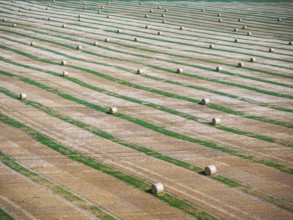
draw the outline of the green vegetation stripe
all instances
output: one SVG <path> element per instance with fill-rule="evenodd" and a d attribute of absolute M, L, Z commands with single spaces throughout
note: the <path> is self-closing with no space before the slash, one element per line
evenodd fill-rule
<path fill-rule="evenodd" d="M 110 172 L 107 167 L 102 165 L 98 166 L 95 164 L 98 162 L 93 162 L 91 158 L 90 161 L 83 159 L 78 159 L 78 153 L 59 144 L 53 141 L 46 136 L 19 122 L 0 113 L 0 121 L 1 121 L 12 126 L 23 130 L 33 137 L 35 139 L 45 145 L 57 151 L 62 154 L 67 156 L 74 160 L 81 162 L 96 169 L 102 170 L 102 171 L 115 177 L 126 182 L 129 182 L 136 187 L 146 191 L 149 186 L 142 183 L 136 179 L 130 178 L 126 178 L 125 175 L 118 175 L 117 171 L 113 172 Z M 272 203 L 284 209 L 288 210 L 293 211 L 293 207 L 288 203 L 262 191 L 256 189 L 234 180 L 220 175 L 215 175 L 211 177 L 211 178 L 226 185 L 242 190 L 242 191 Z M 203 173 L 203 169 L 176 159 L 167 156 L 151 150 L 131 144 L 127 146 L 121 142 L 118 144 L 122 144 L 125 146 L 141 152 L 153 157 L 167 162 L 192 171 L 201 174 Z M 166 200 L 163 198 L 164 202 Z M 175 206 L 171 204 L 169 205 Z"/>
<path fill-rule="evenodd" d="M 0 207 L 0 219 L 3 220 L 14 220 L 14 218 L 6 212 L 4 211 L 5 210 Z"/>
<path fill-rule="evenodd" d="M 85 156 L 54 141 L 48 137 L 21 123 L 0 113 L 0 119 L 1 121 L 14 127 L 19 128 L 25 131 L 30 135 L 37 141 L 43 144 L 67 157 L 73 160 L 81 163 L 88 166 L 101 171 L 135 187 L 143 191 L 147 191 L 148 192 L 150 188 L 150 184 L 138 178 L 124 173 L 118 170 L 101 163 L 89 157 Z M 198 219 L 217 219 L 211 215 L 206 212 L 201 210 L 188 202 L 174 196 L 168 193 L 158 195 L 152 195 L 157 198 L 164 201 L 170 205 L 183 211 L 188 214 L 192 215 Z"/>
<path fill-rule="evenodd" d="M 293 109 L 289 109 L 281 107 L 276 106 L 272 106 L 265 103 L 257 103 L 256 101 L 245 98 L 244 98 L 215 90 L 210 89 L 208 88 L 197 86 L 187 84 L 169 80 L 165 80 L 161 78 L 145 74 L 140 74 L 140 76 L 144 77 L 158 81 L 161 81 L 167 83 L 181 86 L 204 91 L 231 98 L 251 103 L 256 104 L 263 107 L 266 107 L 281 111 L 289 112 L 293 113 Z M 95 61 L 90 61 L 72 56 L 46 48 L 39 46 L 34 46 L 34 47 L 53 53 L 72 59 L 79 60 L 85 62 L 96 64 L 103 65 L 119 69 L 125 71 L 131 72 L 132 70 L 122 67 L 104 63 Z M 14 39 L 10 39 L 2 36 L 1 38 L 26 45 L 28 45 L 20 41 Z M 112 50 L 117 51 L 114 49 L 110 49 L 104 46 L 100 45 L 96 46 L 107 50 Z M 86 53 L 93 55 L 98 56 L 97 54 L 90 51 L 83 51 Z M 105 58 L 109 58 L 113 59 L 112 57 L 107 57 Z M 103 57 L 105 57 L 102 55 L 98 55 Z M 144 54 L 140 56 L 144 57 Z M 64 38 L 67 39 L 72 39 L 70 38 Z M 86 43 L 88 42 L 84 42 L 82 43 Z"/>
<path fill-rule="evenodd" d="M 55 7 L 55 11 L 56 9 L 60 11 L 61 10 L 65 11 L 64 10 L 64 9 L 65 8 L 59 9 Z M 142 20 L 144 19 L 138 18 L 136 16 L 136 20 Z M 56 13 L 52 13 L 55 15 L 59 15 L 61 14 L 54 12 Z M 66 10 L 71 11 L 72 13 L 72 9 L 65 9 Z M 103 12 L 107 12 L 106 8 L 105 10 L 104 8 Z M 127 17 L 127 18 L 130 16 L 125 16 L 124 14 L 123 18 Z M 78 10 L 73 10 L 74 11 L 80 11 Z M 208 39 L 213 39 L 209 37 Z M 138 32 L 142 32 L 142 33 L 144 32 L 140 31 Z M 89 10 L 90 9 L 86 10 L 89 11 Z M 122 16 L 120 15 L 119 15 L 120 17 Z M 221 40 L 224 41 L 226 40 Z M 94 21 L 96 21 L 95 19 Z M 115 23 L 117 23 L 116 21 Z M 108 24 L 107 26 L 109 26 Z M 203 36 L 202 38 L 204 38 Z M 178 39 L 177 37 L 176 39 Z M 187 40 L 186 38 L 185 40 Z M 91 19 L 92 21 L 92 18 Z"/>
<path fill-rule="evenodd" d="M 172 109 L 168 108 L 164 106 L 146 102 L 133 98 L 126 96 L 120 95 L 116 93 L 107 90 L 92 86 L 77 79 L 72 77 L 66 77 L 66 79 L 77 84 L 95 91 L 100 92 L 107 95 L 119 98 L 135 103 L 139 104 L 170 113 L 171 114 L 175 115 L 204 124 L 210 126 L 210 122 L 208 122 L 195 116 L 188 114 Z M 280 144 L 285 146 L 292 147 L 292 143 L 276 139 L 268 136 L 255 134 L 250 132 L 240 130 L 224 126 L 218 126 L 214 128 L 216 128 L 224 131 L 229 132 L 236 134 L 243 135 L 265 141 Z M 0 74 L 20 79 L 22 81 L 46 90 L 46 91 L 53 92 L 63 97 L 63 95 L 60 95 L 60 92 L 54 89 L 36 82 L 36 81 L 32 80 L 28 78 L 24 77 L 0 70 Z M 99 108 L 99 111 L 107 112 L 107 109 Z M 63 77 L 56 73 L 54 76 Z M 85 103 L 79 102 L 83 105 Z M 1 56 L 0 59 L 1 61 Z"/>
<path fill-rule="evenodd" d="M 286 173 L 293 174 L 293 169 L 289 168 L 285 165 L 274 161 L 266 160 L 259 158 L 253 156 L 246 153 L 236 151 L 236 150 L 220 146 L 212 142 L 207 141 L 194 138 L 174 132 L 165 129 L 143 121 L 136 119 L 130 117 L 122 114 L 117 114 L 119 117 L 130 120 L 134 122 L 139 123 L 143 126 L 163 134 L 177 139 L 199 144 L 208 148 L 214 149 L 232 155 L 265 165 L 279 170 Z M 80 121 L 77 121 L 52 109 L 37 102 L 29 100 L 20 100 L 26 104 L 34 107 L 45 112 L 50 115 L 57 118 L 70 123 L 74 125 L 85 129 L 103 138 L 110 140 L 114 142 L 140 151 L 146 154 L 151 155 L 158 157 L 164 158 L 164 160 L 169 160 L 168 156 L 162 155 L 160 153 L 156 152 L 144 147 L 125 141 L 106 132 L 98 129 L 95 127 Z M 19 96 L 6 89 L 0 86 L 0 92 L 1 92 L 17 100 Z M 80 100 L 84 103 L 87 103 L 83 100 Z M 88 106 L 92 106 L 93 108 L 93 103 Z M 171 159 L 174 160 L 174 158 Z"/>
<path fill-rule="evenodd" d="M 35 172 L 23 166 L 17 162 L 12 158 L 4 153 L 0 149 L 0 160 L 8 167 L 12 169 L 33 181 L 39 184 L 44 186 L 60 196 L 61 196 L 70 202 L 89 212 L 99 218 L 103 220 L 113 220 L 117 219 L 116 217 L 96 205 L 95 205 L 83 198 L 75 194 L 68 189 L 62 186 Z M 0 113 L 0 120 L 6 123 L 13 123 L 17 124 L 16 127 L 20 127 L 19 123 L 13 120 L 8 119 Z M 35 139 L 39 139 L 38 134 L 34 133 Z"/>
<path fill-rule="evenodd" d="M 272 72 L 260 70 L 252 68 L 249 68 L 249 70 L 257 71 L 263 73 L 273 75 L 278 75 L 282 77 L 283 76 L 286 78 L 291 76 L 282 75 L 283 74 L 277 74 Z M 196 60 L 200 60 L 204 62 L 215 63 L 219 63 L 220 65 L 220 62 L 211 61 L 202 59 L 198 59 Z M 75 26 L 83 26 L 85 25 L 81 25 L 74 23 Z M 197 47 L 206 49 L 206 47 L 202 47 L 198 46 Z M 197 52 L 197 53 L 204 54 L 206 53 L 201 52 Z M 172 55 L 176 56 L 176 54 L 170 54 L 172 57 Z M 144 48 L 136 48 L 140 50 Z M 106 26 L 112 27 L 113 26 L 107 25 Z M 92 22 L 85 22 L 88 23 L 94 23 Z M 21 16 L 25 17 L 27 16 L 23 15 Z M 229 66 L 233 66 L 231 63 Z M 123 40 L 127 40 L 129 39 L 125 39 Z M 105 24 L 104 22 L 103 25 L 105 25 Z M 113 32 L 113 30 L 110 31 Z M 53 25 L 48 25 L 51 26 Z M 73 28 L 68 28 L 71 29 Z M 208 42 L 211 43 L 213 42 Z M 251 79 L 253 78 L 252 76 Z M 96 24 L 95 22 L 94 24 Z M 52 36 L 54 36 L 53 34 Z M 121 37 L 120 39 L 122 39 Z M 191 52 L 190 50 L 189 52 Z M 222 64 L 224 64 L 223 62 Z M 227 65 L 226 63 L 225 65 Z"/>
<path fill-rule="evenodd" d="M 265 90 L 237 83 L 229 82 L 217 79 L 213 79 L 206 77 L 194 74 L 190 74 L 184 73 L 183 75 L 187 77 L 197 78 L 198 79 L 218 83 L 249 90 L 259 93 L 274 96 L 286 98 L 293 99 L 293 96 L 291 95 L 279 93 Z M 226 71 L 220 71 L 219 73 L 233 76 L 240 77 L 251 80 L 267 83 L 284 87 L 293 88 L 293 86 L 289 84 L 282 83 L 274 81 L 257 78 L 255 77 L 247 76 Z M 185 63 L 177 61 L 170 61 L 162 58 L 158 58 L 158 59 L 166 62 L 170 62 L 176 64 L 188 66 L 208 71 L 215 71 L 215 69 L 209 67 L 205 67 L 197 65 Z M 175 74 L 175 71 L 167 68 L 163 68 L 158 66 L 149 64 L 148 67 L 162 71 Z M 115 60 L 119 60 L 113 57 L 95 53 L 90 51 L 83 50 L 82 52 L 96 56 L 104 57 L 105 58 Z M 4 31 L 15 34 L 26 37 L 31 37 L 28 35 L 8 30 Z M 161 52 L 163 54 L 174 56 L 185 57 L 180 55 Z M 33 37 L 35 39 L 42 41 L 48 42 L 48 41 L 41 38 Z M 67 45 L 63 44 L 67 48 L 73 49 L 72 46 Z M 264 73 L 269 73 L 272 75 L 277 75 L 266 71 L 261 71 Z M 129 62 L 130 60 L 120 59 L 121 61 L 125 61 Z M 292 78 L 289 76 L 281 75 L 287 78 Z M 119 51 L 121 53 L 126 54 L 130 54 L 123 52 Z M 154 51 L 147 49 L 143 50 L 150 51 Z M 49 41 L 50 43 L 54 43 L 54 41 Z M 117 42 L 113 44 L 118 44 Z M 130 47 L 129 45 L 125 47 Z M 151 56 L 147 58 L 152 58 Z M 204 59 L 199 59 L 202 61 Z M 118 50 L 115 50 L 116 53 Z M 114 49 L 110 50 L 114 51 Z M 111 49 L 106 49 L 109 50 Z M 136 55 L 139 56 L 141 55 Z M 281 74 L 276 74 L 279 75 Z"/>
<path fill-rule="evenodd" d="M 108 75 L 95 71 L 84 68 L 78 67 L 79 66 L 67 65 L 70 67 L 76 69 L 93 74 L 99 77 L 130 87 L 155 93 L 168 97 L 179 99 L 195 103 L 199 103 L 199 100 L 179 95 L 156 89 L 154 89 L 125 81 L 121 80 L 118 78 L 112 77 Z M 293 125 L 288 123 L 283 122 L 265 118 L 264 117 L 248 115 L 242 112 L 237 111 L 220 106 L 216 104 L 211 104 L 207 106 L 209 107 L 230 114 L 232 114 L 237 115 L 252 119 L 257 120 L 290 128 L 293 128 Z M 0 46 L 1 49 L 9 50 L 35 60 L 51 64 L 57 64 L 59 63 L 39 58 L 27 53 L 1 45 Z M 18 64 L 21 65 L 23 64 Z"/>

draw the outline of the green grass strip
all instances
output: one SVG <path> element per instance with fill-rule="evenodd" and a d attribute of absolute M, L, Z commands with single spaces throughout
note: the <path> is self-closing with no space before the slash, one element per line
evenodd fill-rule
<path fill-rule="evenodd" d="M 269 91 L 237 83 L 229 82 L 217 79 L 213 79 L 199 75 L 183 73 L 184 76 L 189 77 L 196 78 L 202 80 L 213 82 L 240 88 L 250 90 L 255 92 L 273 96 L 281 97 L 284 98 L 293 99 L 292 95 L 285 94 Z M 220 71 L 219 73 L 233 76 L 240 77 L 251 80 L 267 83 L 284 87 L 293 88 L 292 85 L 282 83 L 274 81 L 257 78 L 255 77 L 247 76 L 226 71 Z M 177 61 L 171 61 L 164 59 L 160 58 L 157 60 L 161 60 L 166 62 L 170 62 L 175 64 L 187 66 L 208 71 L 215 71 L 214 69 L 197 65 L 185 63 Z M 175 74 L 175 71 L 157 66 L 148 64 L 147 66 L 158 70 Z M 83 50 L 82 52 L 96 56 L 104 57 L 105 58 L 115 60 L 119 60 L 112 57 Z M 6 32 L 16 34 L 25 37 L 31 37 L 28 35 L 8 30 L 5 30 Z M 177 57 L 186 58 L 185 56 L 161 52 L 160 53 L 168 55 Z M 54 41 L 50 41 L 35 37 L 32 38 L 36 39 L 54 44 Z M 144 49 L 145 51 L 152 52 L 157 52 L 149 49 Z M 72 46 L 67 45 L 63 44 L 68 48 L 73 49 Z M 292 78 L 290 76 L 281 75 L 286 78 Z M 129 60 L 120 59 L 121 61 L 125 61 L 129 62 Z M 128 54 L 130 53 L 121 52 L 120 53 Z M 272 75 L 277 75 L 272 73 L 268 72 Z M 107 49 L 113 51 L 115 49 Z M 263 73 L 269 71 L 262 71 Z M 147 58 L 153 58 L 152 56 Z M 202 61 L 204 59 L 199 59 Z M 114 51 L 117 52 L 117 50 Z M 279 75 L 281 74 L 276 74 Z"/>
<path fill-rule="evenodd" d="M 141 74 L 139 75 L 153 80 L 165 82 L 167 83 L 181 86 L 204 91 L 231 98 L 247 102 L 259 105 L 259 106 L 271 108 L 276 110 L 288 112 L 293 113 L 293 109 L 289 109 L 281 107 L 268 105 L 269 104 L 254 102 L 256 101 L 252 100 L 233 95 L 215 90 L 209 89 L 204 87 L 196 86 L 169 80 L 165 80 L 161 78 L 145 74 Z M 133 71 L 126 68 L 114 65 L 99 62 L 95 61 L 90 61 L 83 59 L 74 57 L 57 51 L 42 47 L 38 46 L 33 47 L 37 48 L 66 57 L 72 59 L 95 64 L 103 65 L 119 69 L 125 71 L 129 72 Z M 20 41 L 12 39 L 7 38 L 2 36 L 0 38 L 15 42 L 26 45 L 26 44 Z M 111 50 L 117 51 L 114 49 L 110 49 L 104 46 L 98 45 L 97 47 L 113 51 Z M 86 53 L 97 56 L 97 54 L 90 51 L 87 51 L 83 50 L 84 53 Z M 108 57 L 105 58 L 109 58 L 112 59 L 114 58 L 106 56 Z M 144 57 L 144 54 L 139 56 Z M 102 55 L 98 55 L 103 57 L 105 56 Z M 70 38 L 64 38 L 67 39 L 72 39 Z M 84 42 L 82 43 L 86 43 L 88 42 Z M 127 51 L 126 54 L 128 54 Z M 120 60 L 123 61 L 125 60 Z M 142 63 L 137 63 L 140 64 Z"/>
<path fill-rule="evenodd" d="M 3 220 L 14 220 L 14 218 L 6 212 L 0 207 L 0 219 Z"/>
<path fill-rule="evenodd" d="M 156 89 L 154 89 L 125 81 L 119 79 L 102 73 L 84 68 L 78 67 L 79 66 L 67 65 L 70 67 L 76 69 L 93 74 L 97 76 L 117 83 L 123 85 L 137 89 L 148 91 L 168 97 L 169 97 L 195 103 L 199 103 L 200 101 L 195 99 L 179 95 Z M 290 128 L 293 128 L 293 125 L 288 123 L 283 122 L 265 118 L 264 117 L 248 115 L 242 112 L 241 112 L 226 108 L 216 104 L 211 104 L 207 106 L 209 107 L 226 113 L 245 117 L 248 118 L 265 122 L 273 124 Z M 58 63 L 39 58 L 21 51 L 14 49 L 12 49 L 2 45 L 0 45 L 0 48 L 15 52 L 22 55 L 35 60 L 38 61 L 57 65 Z M 27 65 L 20 64 L 16 64 L 15 62 L 12 63 L 18 65 L 22 66 L 27 67 Z M 51 72 L 49 71 L 44 71 L 47 72 Z"/>
<path fill-rule="evenodd" d="M 236 150 L 220 146 L 212 142 L 194 138 L 181 134 L 171 131 L 165 129 L 143 121 L 120 113 L 121 114 L 115 114 L 115 116 L 128 120 L 141 125 L 142 126 L 168 136 L 181 140 L 202 145 L 203 146 L 245 159 L 268 166 L 274 168 L 278 170 L 286 173 L 293 174 L 293 169 L 286 167 L 288 166 L 280 163 L 255 157 L 246 153 L 240 152 Z M 130 143 L 112 135 L 107 132 L 100 130 L 95 127 L 83 122 L 75 120 L 52 109 L 37 102 L 29 100 L 20 100 L 28 105 L 32 106 L 40 110 L 45 112 L 50 115 L 72 124 L 79 127 L 83 128 L 103 138 L 110 140 L 114 142 L 131 148 L 142 152 L 148 155 L 163 159 L 166 161 L 172 160 L 174 162 L 175 159 L 151 150 L 147 148 Z M 17 95 L 6 89 L 0 86 L 0 92 L 15 99 L 19 99 Z M 87 103 L 85 100 L 80 100 L 81 104 L 87 105 L 89 107 L 95 107 L 95 105 L 91 103 Z M 73 99 L 77 102 L 79 101 L 78 99 L 64 94 L 63 96 L 68 98 Z M 178 160 L 179 164 L 184 162 Z M 97 107 L 97 111 L 98 109 L 101 107 Z M 199 169 L 196 166 L 195 169 Z M 190 166 L 190 164 L 187 165 Z"/>
<path fill-rule="evenodd" d="M 163 111 L 167 112 L 171 114 L 175 115 L 204 124 L 210 126 L 211 126 L 210 122 L 205 121 L 192 115 L 188 114 L 172 109 L 168 108 L 164 106 L 146 102 L 131 97 L 120 95 L 116 93 L 107 90 L 92 86 L 77 79 L 72 77 L 66 77 L 66 79 L 77 84 L 95 91 L 111 96 L 123 99 L 134 103 L 139 104 L 146 106 Z M 291 143 L 273 138 L 268 136 L 255 134 L 250 132 L 223 126 L 218 126 L 214 128 L 216 128 L 224 131 L 246 136 L 269 142 L 281 144 L 285 146 L 293 147 Z M 61 93 L 54 89 L 37 82 L 28 78 L 24 77 L 0 70 L 0 74 L 19 79 L 22 81 L 54 93 L 59 94 Z M 99 111 L 107 112 L 107 109 L 99 108 Z M 56 73 L 54 76 L 63 77 Z"/>
<path fill-rule="evenodd" d="M 92 162 L 92 158 L 89 163 L 87 160 L 77 160 L 79 153 L 63 146 L 53 141 L 46 136 L 19 122 L 0 113 L 0 121 L 17 128 L 24 130 L 28 134 L 38 141 L 45 145 L 74 160 L 76 160 L 96 169 L 100 170 L 117 178 L 123 181 L 129 183 L 129 180 L 132 185 L 145 191 L 149 188 L 148 184 L 146 185 L 136 179 L 128 178 L 127 179 L 124 175 L 120 175 L 116 172 L 109 171 L 109 168 L 104 165 L 96 166 L 96 162 Z M 219 175 L 215 175 L 210 177 L 221 183 L 240 190 L 247 193 L 260 198 L 269 202 L 273 203 L 281 208 L 291 211 L 293 211 L 292 205 L 283 200 L 277 198 L 257 189 L 251 187 L 229 178 Z M 161 154 L 157 152 L 149 150 L 145 151 L 142 147 L 138 148 L 139 146 L 132 148 L 148 155 L 156 158 L 173 164 L 192 171 L 201 174 L 203 173 L 203 169 L 195 166 Z M 163 199 L 165 202 L 165 198 L 160 198 Z M 173 206 L 175 205 L 169 204 Z"/>
<path fill-rule="evenodd" d="M 99 218 L 103 220 L 113 220 L 118 219 L 112 215 L 101 208 L 89 202 L 83 198 L 73 193 L 69 190 L 62 186 L 54 182 L 23 166 L 17 162 L 12 158 L 4 153 L 0 149 L 0 160 L 8 167 L 28 178 L 32 181 L 44 186 L 48 189 L 69 201 L 70 202 L 89 212 Z M 4 116 L 0 113 L 0 120 L 8 124 L 16 124 L 15 128 L 16 127 L 20 127 L 24 128 L 21 124 Z M 34 138 L 38 140 L 38 134 L 27 128 L 27 129 L 34 134 Z"/>
<path fill-rule="evenodd" d="M 281 108 L 283 107 L 276 106 L 272 106 L 268 104 L 264 103 L 259 103 L 253 100 L 245 98 L 240 97 L 232 94 L 226 93 L 220 91 L 214 90 L 204 87 L 197 86 L 179 82 L 161 78 L 159 77 L 153 76 L 146 74 L 140 74 L 140 76 L 158 81 L 160 81 L 171 84 L 185 87 L 203 91 L 219 95 L 235 99 L 258 105 L 264 107 L 266 107 L 282 111 L 293 113 L 293 109 Z"/>
<path fill-rule="evenodd" d="M 89 157 L 87 157 L 54 141 L 48 137 L 25 125 L 19 122 L 0 113 L 0 120 L 5 123 L 14 127 L 19 128 L 23 130 L 30 135 L 37 141 L 43 144 L 65 156 L 72 160 L 76 161 L 112 176 L 130 185 L 143 191 L 149 192 L 150 184 L 138 178 L 124 173 L 118 170 L 96 161 Z M 198 219 L 217 219 L 211 215 L 206 212 L 201 210 L 188 202 L 174 196 L 168 193 L 158 195 L 150 194 L 157 198 L 176 208 L 177 208 L 192 216 L 196 217 Z"/>

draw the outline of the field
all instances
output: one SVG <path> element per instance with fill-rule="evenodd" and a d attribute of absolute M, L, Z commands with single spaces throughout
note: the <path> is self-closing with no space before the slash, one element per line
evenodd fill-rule
<path fill-rule="evenodd" d="M 42 1 L 0 1 L 0 66 L 0 219 L 169 219 L 293 219 L 293 45 L 293 3 L 288 1 L 136 1 Z M 158 195 L 151 192 L 151 184 L 162 182 L 166 190 Z M 204 170 L 208 165 L 215 165 L 218 172 L 209 177 Z M 109 112 L 110 107 L 115 107 L 119 110 L 114 115 Z M 221 119 L 220 124 L 212 124 L 212 118 Z M 202 99 L 209 99 L 209 103 L 204 104 Z"/>

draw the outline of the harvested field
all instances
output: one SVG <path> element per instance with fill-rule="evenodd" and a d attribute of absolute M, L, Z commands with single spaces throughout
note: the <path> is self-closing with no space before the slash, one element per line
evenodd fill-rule
<path fill-rule="evenodd" d="M 0 1 L 0 66 L 0 219 L 230 219 L 293 219 L 293 46 L 293 3 L 286 1 L 242 1 L 236 2 L 206 1 L 142 1 L 118 1 L 104 2 L 91 0 L 83 2 L 69 0 L 43 1 Z M 159 182 L 164 184 L 164 193 L 152 194 L 151 185 Z M 213 164 L 217 171 L 214 175 L 206 176 L 204 168 Z M 108 113 L 111 107 L 117 107 L 115 114 Z M 212 124 L 213 117 L 219 119 L 219 124 Z M 202 98 L 210 101 L 203 104 Z"/>

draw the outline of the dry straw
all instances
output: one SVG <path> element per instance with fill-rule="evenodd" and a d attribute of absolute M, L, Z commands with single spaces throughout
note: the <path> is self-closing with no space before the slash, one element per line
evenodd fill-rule
<path fill-rule="evenodd" d="M 242 68 L 243 66 L 244 68 L 244 63 L 238 63 L 238 67 Z"/>
<path fill-rule="evenodd" d="M 215 174 L 216 174 L 217 170 L 215 165 L 210 165 L 206 167 L 205 168 L 205 173 L 207 176 L 211 176 Z"/>
<path fill-rule="evenodd" d="M 218 66 L 216 67 L 216 71 L 221 71 L 222 69 L 222 67 Z"/>
<path fill-rule="evenodd" d="M 203 98 L 201 101 L 202 106 L 203 105 L 206 105 L 211 101 L 207 98 Z"/>
<path fill-rule="evenodd" d="M 213 118 L 212 121 L 212 125 L 220 125 L 221 123 L 221 119 L 219 118 Z"/>
<path fill-rule="evenodd" d="M 27 98 L 27 94 L 25 93 L 20 93 L 20 94 L 19 98 L 23 100 Z"/>
<path fill-rule="evenodd" d="M 112 107 L 110 108 L 109 109 L 109 113 L 113 115 L 118 113 L 118 108 L 116 107 Z"/>
<path fill-rule="evenodd" d="M 156 183 L 151 186 L 151 190 L 153 194 L 159 194 L 164 192 L 164 186 L 161 182 L 157 182 L 159 183 Z"/>

